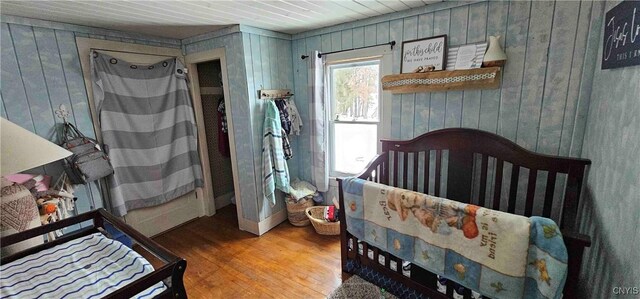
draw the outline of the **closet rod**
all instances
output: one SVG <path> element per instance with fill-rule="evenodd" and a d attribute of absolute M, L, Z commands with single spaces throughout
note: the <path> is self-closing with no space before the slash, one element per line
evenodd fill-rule
<path fill-rule="evenodd" d="M 152 54 L 136 52 L 128 51 L 117 50 L 103 49 L 95 48 L 91 48 L 91 50 L 96 51 L 116 52 L 121 53 L 125 53 L 142 55 L 157 56 L 165 57 L 176 58 L 176 56 L 163 55 L 159 54 Z"/>
<path fill-rule="evenodd" d="M 391 41 L 391 42 L 369 46 L 362 47 L 351 49 L 335 51 L 324 53 L 318 53 L 318 58 L 320 58 L 324 55 L 334 54 L 337 53 L 349 51 L 357 50 L 374 47 L 386 45 L 390 45 L 391 49 L 396 45 L 396 42 L 395 41 Z M 308 55 L 303 55 L 302 54 L 301 59 L 305 59 L 309 57 Z"/>

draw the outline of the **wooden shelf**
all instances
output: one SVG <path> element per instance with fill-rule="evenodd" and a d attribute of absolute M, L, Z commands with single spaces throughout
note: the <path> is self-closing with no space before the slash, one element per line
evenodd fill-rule
<path fill-rule="evenodd" d="M 488 67 L 483 68 L 464 70 L 442 71 L 422 73 L 412 73 L 389 75 L 382 77 L 382 88 L 393 93 L 410 93 L 459 90 L 490 89 L 494 89 L 499 88 L 501 79 L 501 67 Z"/>

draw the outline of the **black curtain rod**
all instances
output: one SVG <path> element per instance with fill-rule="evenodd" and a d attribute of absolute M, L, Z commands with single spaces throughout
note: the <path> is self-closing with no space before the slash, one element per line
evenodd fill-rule
<path fill-rule="evenodd" d="M 338 53 L 343 52 L 356 50 L 374 47 L 386 45 L 390 45 L 391 48 L 393 48 L 396 44 L 395 40 L 387 43 L 369 46 L 345 50 L 335 51 L 324 53 L 318 53 L 318 58 L 320 58 L 324 55 L 326 55 Z M 305 59 L 309 57 L 308 55 L 303 55 L 302 54 L 301 59 Z"/>

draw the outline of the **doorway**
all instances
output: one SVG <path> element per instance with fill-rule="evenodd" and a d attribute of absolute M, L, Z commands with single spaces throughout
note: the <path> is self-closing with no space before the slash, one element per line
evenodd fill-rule
<path fill-rule="evenodd" d="M 205 133 L 208 152 L 213 195 L 216 210 L 231 204 L 235 204 L 235 197 L 232 167 L 230 151 L 229 132 L 227 124 L 223 88 L 223 79 L 220 60 L 214 60 L 196 64 L 199 89 L 202 106 Z"/>
<path fill-rule="evenodd" d="M 192 81 L 190 81 L 194 107 L 199 130 L 198 135 L 201 157 L 202 161 L 212 161 L 203 164 L 203 173 L 205 177 L 205 185 L 209 186 L 210 193 L 204 196 L 208 199 L 203 201 L 205 214 L 210 216 L 216 213 L 216 210 L 231 203 L 231 198 L 235 199 L 235 208 L 239 229 L 254 232 L 253 226 L 250 221 L 244 218 L 242 212 L 242 196 L 239 184 L 234 132 L 233 119 L 231 114 L 233 102 L 230 100 L 226 58 L 224 48 L 219 48 L 186 55 L 184 59 Z M 209 137 L 217 134 L 218 127 L 210 119 L 219 120 L 214 115 L 221 100 L 224 102 L 228 134 L 222 138 L 217 138 L 218 142 L 228 137 L 229 151 L 229 157 L 221 155 L 218 148 L 218 143 L 213 142 Z M 218 177 L 213 174 L 223 172 L 226 179 L 218 183 Z M 218 156 L 222 156 L 225 165 L 220 166 L 215 162 Z M 200 72 L 206 77 L 202 81 L 205 86 L 200 87 Z M 214 181 L 221 186 L 219 191 L 213 185 Z M 231 171 L 229 171 L 227 162 L 230 163 Z M 209 115 L 205 118 L 205 108 Z M 234 187 L 230 190 L 230 185 Z"/>

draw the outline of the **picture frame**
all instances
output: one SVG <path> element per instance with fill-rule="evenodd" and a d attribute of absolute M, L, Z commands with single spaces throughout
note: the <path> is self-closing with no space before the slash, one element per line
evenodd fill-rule
<path fill-rule="evenodd" d="M 411 73 L 431 71 L 440 71 L 446 69 L 447 55 L 447 35 L 439 35 L 431 37 L 407 41 L 403 41 L 401 53 L 401 73 Z"/>

